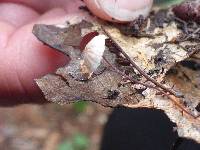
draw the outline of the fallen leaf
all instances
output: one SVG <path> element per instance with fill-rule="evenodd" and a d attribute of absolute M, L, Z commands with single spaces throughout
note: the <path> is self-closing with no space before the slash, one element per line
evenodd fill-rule
<path fill-rule="evenodd" d="M 191 57 L 198 57 L 198 53 L 200 49 L 199 43 L 188 38 L 185 40 L 180 40 L 180 35 L 185 34 L 184 30 L 179 28 L 180 23 L 171 19 L 166 22 L 162 22 L 162 26 L 158 25 L 150 26 L 146 29 L 146 33 L 151 34 L 151 36 L 144 36 L 134 37 L 125 35 L 121 33 L 118 27 L 95 20 L 91 22 L 82 21 L 78 21 L 74 24 L 69 24 L 66 28 L 50 25 L 35 25 L 33 31 L 37 38 L 44 43 L 69 56 L 71 59 L 70 63 L 64 67 L 59 69 L 53 74 L 49 74 L 39 79 L 36 79 L 36 83 L 42 91 L 45 97 L 48 101 L 55 102 L 59 104 L 67 104 L 81 100 L 96 102 L 104 106 L 116 107 L 121 105 L 134 108 L 141 107 L 146 107 L 164 110 L 170 119 L 177 124 L 177 130 L 180 136 L 194 139 L 200 143 L 200 118 L 196 118 L 200 114 L 197 108 L 199 104 L 200 94 L 200 83 L 199 70 L 185 67 L 184 62 L 188 61 L 190 62 L 195 61 Z M 86 34 L 96 32 L 96 31 L 109 37 L 111 41 L 107 46 L 103 53 L 101 64 L 94 67 L 91 71 L 94 74 L 88 79 L 80 70 L 80 66 L 84 60 L 82 50 L 74 45 L 80 45 L 81 41 Z M 122 62 L 128 58 L 134 63 L 117 63 L 120 58 Z M 151 17 L 151 21 L 155 23 L 155 18 Z M 195 60 L 196 65 L 200 64 L 200 62 Z M 68 40 L 73 37 L 75 41 Z M 77 32 L 73 33 L 74 27 Z M 101 27 L 103 25 L 103 31 Z"/>

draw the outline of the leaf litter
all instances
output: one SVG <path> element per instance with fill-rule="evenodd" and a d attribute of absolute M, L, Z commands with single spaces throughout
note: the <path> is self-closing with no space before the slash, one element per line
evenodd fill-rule
<path fill-rule="evenodd" d="M 88 21 L 78 19 L 71 22 L 69 21 L 67 25 L 50 25 L 38 24 L 34 26 L 33 33 L 41 42 L 70 57 L 70 62 L 64 67 L 60 68 L 54 73 L 48 74 L 41 78 L 35 81 L 48 101 L 54 102 L 62 105 L 72 103 L 82 100 L 95 102 L 107 107 L 112 107 L 125 106 L 134 108 L 145 107 L 159 109 L 163 110 L 173 122 L 177 123 L 177 129 L 179 136 L 195 139 L 200 144 L 200 119 L 199 115 L 200 95 L 200 53 L 199 55 L 200 47 L 199 41 L 200 33 L 198 30 L 199 24 L 195 22 L 186 22 L 174 15 L 171 10 L 161 10 L 152 12 L 149 18 L 144 18 L 141 16 L 136 20 L 128 24 L 123 25 L 108 23 L 95 19 Z M 93 33 L 106 36 L 107 38 L 102 46 L 106 46 L 103 55 L 93 55 L 87 56 L 93 61 L 89 61 L 83 66 L 86 61 L 84 55 L 86 51 L 80 48 L 83 43 L 83 49 L 90 43 L 92 38 L 99 36 Z M 100 61 L 92 71 L 88 71 L 89 65 L 96 63 L 97 56 Z M 94 49 L 95 52 L 99 49 Z"/>

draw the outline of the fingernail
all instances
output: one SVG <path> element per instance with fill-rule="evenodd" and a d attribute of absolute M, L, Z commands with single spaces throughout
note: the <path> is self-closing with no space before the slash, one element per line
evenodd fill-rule
<path fill-rule="evenodd" d="M 123 21 L 131 21 L 137 18 L 141 15 L 145 17 L 148 16 L 148 15 L 150 11 L 152 6 L 153 0 L 116 0 L 95 0 L 95 2 L 98 6 L 99 7 L 108 15 L 112 18 L 116 20 Z"/>

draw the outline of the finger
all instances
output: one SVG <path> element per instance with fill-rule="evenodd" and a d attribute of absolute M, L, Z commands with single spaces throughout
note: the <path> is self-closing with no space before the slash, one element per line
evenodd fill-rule
<path fill-rule="evenodd" d="M 17 3 L 0 3 L 0 21 L 5 21 L 10 23 L 17 27 L 19 27 L 25 24 L 29 23 L 39 17 L 40 14 L 32 8 L 30 6 L 24 5 Z M 59 9 L 63 11 L 64 8 L 65 12 L 65 13 L 70 14 L 81 12 L 80 8 L 79 10 L 80 2 L 76 0 L 72 1 L 66 1 L 62 0 L 63 4 L 60 2 L 50 1 L 44 6 L 48 8 L 53 7 L 49 10 L 55 9 Z M 45 12 L 45 16 L 47 14 L 53 18 L 54 14 L 53 15 L 53 11 L 51 11 L 51 14 Z M 23 1 L 25 2 L 31 5 L 31 1 Z M 22 1 L 17 1 L 20 2 L 24 2 Z M 47 6 L 50 5 L 51 3 L 51 6 Z M 46 11 L 48 11 L 47 9 Z"/>
<path fill-rule="evenodd" d="M 6 76 L 4 76 L 3 71 L 5 58 L 4 57 L 4 49 L 7 44 L 8 40 L 8 39 L 11 35 L 15 29 L 15 27 L 11 24 L 7 22 L 1 22 L 0 20 L 0 54 L 1 52 L 0 57 L 1 62 L 0 65 L 0 99 L 6 96 L 9 96 L 9 92 L 4 93 L 6 92 L 3 91 L 8 91 L 7 83 L 5 81 Z M 1 100 L 0 102 L 1 104 Z"/>
<path fill-rule="evenodd" d="M 41 0 L 43 1 L 39 0 L 1 0 L 1 2 L 7 2 L 21 4 L 32 8 L 39 12 L 43 13 L 48 10 L 50 5 L 51 5 L 52 0 Z"/>
<path fill-rule="evenodd" d="M 13 32 L 14 32 L 15 28 L 11 23 L 5 21 L 1 21 L 0 19 L 0 49 L 2 49 L 7 45 L 8 39 Z"/>
<path fill-rule="evenodd" d="M 34 81 L 34 79 L 38 78 L 48 73 L 53 72 L 58 68 L 66 64 L 68 60 L 65 56 L 48 47 L 44 45 L 35 38 L 32 34 L 32 28 L 34 23 L 25 26 L 21 28 L 16 32 L 10 38 L 5 49 L 1 49 L 0 51 L 3 51 L 0 56 L 1 63 L 0 64 L 1 65 L 0 69 L 1 73 L 0 80 L 0 98 L 5 100 L 8 99 L 7 93 L 11 93 L 10 98 L 14 103 L 14 97 L 17 102 L 21 101 L 21 103 L 28 102 L 27 100 L 33 99 L 36 100 L 41 93 L 40 92 Z M 45 14 L 41 17 L 42 19 L 38 22 L 44 22 L 48 24 L 55 24 L 66 21 L 66 15 L 65 11 L 61 12 L 60 10 L 54 11 L 54 18 L 49 18 L 48 14 L 52 14 L 51 11 Z"/>
<path fill-rule="evenodd" d="M 105 0 L 84 0 L 84 1 L 90 10 L 97 16 L 103 19 L 113 21 L 131 21 L 135 19 L 140 15 L 142 15 L 146 17 L 149 13 L 153 2 L 153 0 L 139 0 L 141 1 L 135 0 Z"/>
<path fill-rule="evenodd" d="M 16 27 L 19 27 L 32 21 L 38 17 L 39 17 L 39 14 L 31 8 L 23 5 L 11 3 L 0 3 L 0 21 L 3 21 L 8 22 Z"/>
<path fill-rule="evenodd" d="M 81 1 L 82 0 L 41 0 L 43 1 L 39 0 L 1 0 L 1 2 L 12 2 L 25 5 L 30 7 L 41 13 L 43 13 L 53 8 L 60 7 L 58 8 L 63 8 L 68 12 L 72 13 L 76 12 L 80 12 L 80 11 L 77 6 L 79 6 L 83 4 Z"/>

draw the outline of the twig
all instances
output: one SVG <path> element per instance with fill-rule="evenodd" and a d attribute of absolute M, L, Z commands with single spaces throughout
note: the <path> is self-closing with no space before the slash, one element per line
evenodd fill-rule
<path fill-rule="evenodd" d="M 155 89 L 159 92 L 163 94 L 163 95 L 167 97 L 178 107 L 184 112 L 190 116 L 194 119 L 198 118 L 200 116 L 195 116 L 186 110 L 179 102 L 180 101 L 176 93 L 173 91 L 167 88 L 159 83 L 155 80 L 150 77 L 138 66 L 134 63 L 131 59 L 123 50 L 113 39 L 107 31 L 102 27 L 102 29 L 105 33 L 115 45 L 120 51 L 124 56 L 125 58 L 129 60 L 133 67 L 137 69 L 139 73 L 140 73 L 149 81 L 150 81 L 156 85 L 157 86 L 153 86 L 139 81 L 127 75 L 121 71 L 111 64 L 109 62 L 105 57 L 103 57 L 104 61 L 112 68 L 118 73 L 123 76 L 127 77 L 131 82 L 142 85 L 146 87 Z"/>
<path fill-rule="evenodd" d="M 173 101 L 174 104 L 180 108 L 187 114 L 190 116 L 192 116 L 194 120 L 195 119 L 199 117 L 198 115 L 197 117 L 192 114 L 185 109 L 178 101 L 181 101 L 174 96 L 175 95 L 171 95 L 167 93 L 166 93 L 160 89 L 158 88 L 160 87 L 149 85 L 150 84 L 146 84 L 135 79 L 127 75 L 121 71 L 111 64 L 110 63 L 105 57 L 103 57 L 104 61 L 115 71 L 121 75 L 124 76 L 130 80 L 131 82 L 142 85 L 146 87 L 154 89 L 161 93 L 165 96 L 169 98 L 172 102 Z"/>
<path fill-rule="evenodd" d="M 151 88 L 161 91 L 161 90 L 154 86 L 141 82 L 127 75 L 121 71 L 111 64 L 110 63 L 104 56 L 103 58 L 104 60 L 113 70 L 114 68 L 114 72 L 115 71 L 121 75 L 125 77 L 131 81 L 133 83 L 139 84 L 149 88 Z"/>
<path fill-rule="evenodd" d="M 115 45 L 124 56 L 131 64 L 137 71 L 138 69 L 138 72 L 144 76 L 148 81 L 152 81 L 151 82 L 165 91 L 171 93 L 169 94 L 176 95 L 178 97 L 179 97 L 175 92 L 167 88 L 161 84 L 157 82 L 157 81 L 150 77 L 138 66 L 137 66 L 135 62 L 133 61 L 132 60 L 127 54 L 119 45 L 119 44 L 115 42 L 108 32 L 102 27 L 101 27 L 102 29 L 105 33 Z"/>
<path fill-rule="evenodd" d="M 182 109 L 183 111 L 184 112 L 189 115 L 192 116 L 193 119 L 196 119 L 200 116 L 195 116 L 189 112 L 187 112 L 189 111 L 185 109 L 178 101 L 180 101 L 179 98 L 175 97 L 177 96 L 171 95 L 164 95 L 166 96 L 171 100 L 173 101 L 175 105 Z"/>

